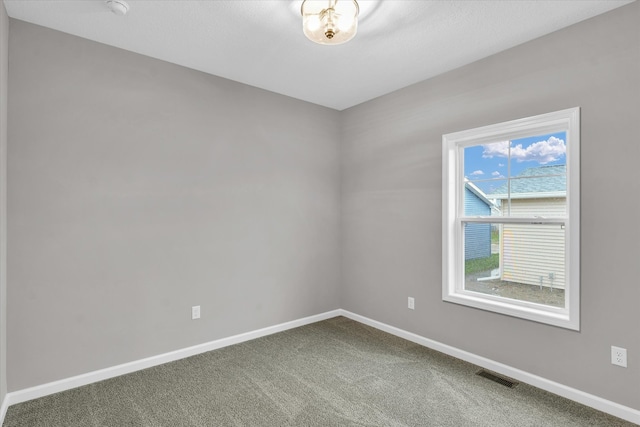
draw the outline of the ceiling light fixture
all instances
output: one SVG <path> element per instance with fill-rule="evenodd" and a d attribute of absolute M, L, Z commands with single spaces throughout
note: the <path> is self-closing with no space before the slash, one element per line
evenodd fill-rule
<path fill-rule="evenodd" d="M 355 35 L 357 31 L 359 8 L 358 4 L 356 0 L 304 0 L 301 7 L 301 11 L 303 19 L 303 31 L 307 38 L 316 43 L 328 45 L 336 45 L 344 43 L 352 39 Z"/>
<path fill-rule="evenodd" d="M 129 9 L 129 6 L 127 2 L 123 0 L 107 0 L 106 3 L 107 7 L 115 14 L 121 16 L 122 16 L 126 15 Z"/>

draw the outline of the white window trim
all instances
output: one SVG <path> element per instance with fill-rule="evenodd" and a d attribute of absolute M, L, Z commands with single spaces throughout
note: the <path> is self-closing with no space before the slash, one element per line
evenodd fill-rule
<path fill-rule="evenodd" d="M 516 120 L 443 135 L 443 175 L 442 192 L 443 214 L 442 247 L 443 263 L 443 300 L 494 312 L 574 330 L 580 330 L 580 238 L 580 109 L 578 107 Z M 553 133 L 561 131 L 566 132 L 567 148 L 567 218 L 560 220 L 565 222 L 565 264 L 566 268 L 565 307 L 561 308 L 470 292 L 463 289 L 464 271 L 461 216 L 463 216 L 462 183 L 464 177 L 461 153 L 464 147 L 504 140 L 511 140 L 529 136 Z M 503 217 L 498 221 L 496 217 L 474 217 L 475 221 L 493 222 L 504 222 L 509 220 Z"/>

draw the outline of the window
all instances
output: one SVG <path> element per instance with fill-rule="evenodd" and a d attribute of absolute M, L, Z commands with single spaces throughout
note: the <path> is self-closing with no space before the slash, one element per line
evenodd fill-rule
<path fill-rule="evenodd" d="M 579 331 L 579 145 L 579 107 L 509 122 L 443 135 L 443 300 Z"/>

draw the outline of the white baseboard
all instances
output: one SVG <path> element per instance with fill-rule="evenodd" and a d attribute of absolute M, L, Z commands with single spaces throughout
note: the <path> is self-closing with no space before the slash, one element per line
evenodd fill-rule
<path fill-rule="evenodd" d="M 371 319 L 345 310 L 340 310 L 340 315 L 391 334 L 484 368 L 507 376 L 541 389 L 577 402 L 636 424 L 640 424 L 640 411 L 567 386 L 512 367 L 459 349 Z"/>
<path fill-rule="evenodd" d="M 0 410 L 0 426 L 3 425 L 5 417 L 9 404 L 9 400 L 6 395 L 1 403 Z"/>
<path fill-rule="evenodd" d="M 616 403 L 546 379 L 509 366 L 421 336 L 365 317 L 342 309 L 338 309 L 320 314 L 221 339 L 128 363 L 17 391 L 8 393 L 0 406 L 0 426 L 3 422 L 9 405 L 19 403 L 144 369 L 261 337 L 335 317 L 342 316 L 432 349 L 515 379 L 623 419 L 640 425 L 640 411 Z"/>
<path fill-rule="evenodd" d="M 0 425 L 2 425 L 8 406 L 82 386 L 155 366 L 214 350 L 291 329 L 331 318 L 341 315 L 339 309 L 295 320 L 245 333 L 178 350 L 99 370 L 29 388 L 8 393 L 4 400 L 2 407 L 3 412 L 0 413 Z"/>

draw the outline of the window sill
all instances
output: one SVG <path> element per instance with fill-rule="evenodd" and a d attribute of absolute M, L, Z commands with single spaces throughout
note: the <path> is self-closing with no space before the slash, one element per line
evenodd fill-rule
<path fill-rule="evenodd" d="M 511 300 L 503 298 L 463 291 L 464 292 L 452 292 L 443 294 L 443 301 L 449 302 L 484 310 L 550 325 L 572 330 L 579 331 L 579 323 L 575 315 L 573 320 L 568 311 L 564 308 L 556 308 L 534 303 Z"/>

